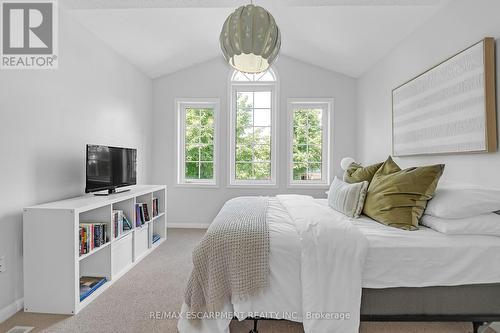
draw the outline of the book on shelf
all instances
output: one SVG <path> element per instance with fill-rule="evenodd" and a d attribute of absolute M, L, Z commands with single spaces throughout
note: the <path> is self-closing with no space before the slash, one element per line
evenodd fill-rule
<path fill-rule="evenodd" d="M 152 243 L 156 243 L 161 238 L 159 234 L 153 234 Z"/>
<path fill-rule="evenodd" d="M 81 255 L 86 254 L 90 252 L 95 248 L 97 248 L 105 244 L 109 241 L 107 234 L 107 223 L 80 223 L 79 228 L 79 254 Z"/>
<path fill-rule="evenodd" d="M 94 236 L 93 238 L 94 242 L 94 247 L 99 247 L 101 246 L 101 229 L 102 228 L 93 226 L 93 230 Z M 102 243 L 103 245 L 104 243 L 104 242 Z"/>
<path fill-rule="evenodd" d="M 120 236 L 122 234 L 123 230 L 123 211 L 121 210 L 113 210 L 112 215 L 113 224 L 114 236 L 116 238 Z"/>
<path fill-rule="evenodd" d="M 136 204 L 136 227 L 140 227 L 142 225 L 141 220 L 141 214 L 140 205 L 138 204 Z"/>
<path fill-rule="evenodd" d="M 158 207 L 159 199 L 157 198 L 153 198 L 153 208 L 152 206 L 153 217 L 155 217 L 159 215 L 159 211 Z"/>
<path fill-rule="evenodd" d="M 132 229 L 132 225 L 131 223 L 125 215 L 123 215 L 123 230 L 126 231 L 130 230 Z"/>
<path fill-rule="evenodd" d="M 145 222 L 150 221 L 150 218 L 148 210 L 148 205 L 145 203 L 142 204 L 144 214 Z"/>
<path fill-rule="evenodd" d="M 84 253 L 85 253 L 86 233 L 85 235 L 85 232 L 83 226 L 79 226 L 79 253 L 80 255 Z"/>
<path fill-rule="evenodd" d="M 90 250 L 94 249 L 94 226 L 93 224 L 89 224 L 88 235 L 88 241 Z"/>
<path fill-rule="evenodd" d="M 141 226 L 150 220 L 150 218 L 148 210 L 148 205 L 145 203 L 136 203 L 136 226 Z"/>
<path fill-rule="evenodd" d="M 113 210 L 113 227 L 115 238 L 119 237 L 120 236 L 126 231 L 132 229 L 132 225 L 125 214 L 124 214 L 122 210 Z"/>
<path fill-rule="evenodd" d="M 82 301 L 86 298 L 106 282 L 108 280 L 104 277 L 92 277 L 82 276 L 80 279 L 80 301 Z"/>
<path fill-rule="evenodd" d="M 113 214 L 112 215 L 113 219 L 114 237 L 116 238 L 120 236 L 126 231 L 132 229 L 132 225 L 122 210 L 113 210 Z"/>
<path fill-rule="evenodd" d="M 144 208 L 142 204 L 143 203 L 139 204 L 140 214 L 141 224 L 144 224 L 146 221 L 144 210 Z"/>

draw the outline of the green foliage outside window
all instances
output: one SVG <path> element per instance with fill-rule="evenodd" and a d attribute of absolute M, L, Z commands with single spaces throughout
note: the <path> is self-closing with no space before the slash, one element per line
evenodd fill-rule
<path fill-rule="evenodd" d="M 293 112 L 293 180 L 320 180 L 322 177 L 322 115 L 322 109 L 295 109 Z"/>
<path fill-rule="evenodd" d="M 237 97 L 236 130 L 235 173 L 236 180 L 269 180 L 271 176 L 271 112 L 270 108 L 254 108 L 254 92 L 238 92 Z M 269 95 L 269 107 L 270 105 L 270 93 Z"/>
<path fill-rule="evenodd" d="M 237 180 L 269 180 L 271 176 L 271 114 L 270 109 L 262 108 L 253 108 L 253 92 L 237 94 L 236 132 L 235 175 Z M 186 108 L 185 113 L 185 180 L 209 180 L 214 178 L 214 110 L 210 108 Z M 318 180 L 322 178 L 322 109 L 304 109 L 293 110 L 293 180 Z"/>
<path fill-rule="evenodd" d="M 214 178 L 214 110 L 210 108 L 187 108 L 185 111 L 185 178 L 188 180 L 202 179 L 209 180 Z"/>

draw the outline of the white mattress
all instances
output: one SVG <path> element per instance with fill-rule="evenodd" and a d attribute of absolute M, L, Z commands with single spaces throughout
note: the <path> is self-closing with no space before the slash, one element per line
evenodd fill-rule
<path fill-rule="evenodd" d="M 383 225 L 365 216 L 352 221 L 369 240 L 369 248 L 363 275 L 363 287 L 372 288 L 405 287 L 448 286 L 469 284 L 496 283 L 500 282 L 500 237 L 492 236 L 457 235 L 446 235 L 422 226 L 416 231 L 406 231 Z M 327 199 L 316 199 L 322 203 L 327 205 Z"/>

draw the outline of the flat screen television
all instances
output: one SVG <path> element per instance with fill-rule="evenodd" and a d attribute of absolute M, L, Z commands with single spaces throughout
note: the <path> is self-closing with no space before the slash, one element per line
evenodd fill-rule
<path fill-rule="evenodd" d="M 136 184 L 136 162 L 137 149 L 113 147 L 98 145 L 86 145 L 86 185 L 85 192 L 87 193 L 107 190 L 108 194 L 115 193 L 117 188 Z"/>

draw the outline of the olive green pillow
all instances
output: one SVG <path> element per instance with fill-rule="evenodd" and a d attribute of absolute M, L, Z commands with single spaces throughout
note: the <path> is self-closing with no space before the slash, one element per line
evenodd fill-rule
<path fill-rule="evenodd" d="M 375 174 L 369 186 L 363 211 L 364 214 L 379 222 L 389 226 L 407 230 L 417 230 L 419 221 L 423 214 L 428 201 L 433 197 L 437 184 L 443 172 L 444 168 L 444 164 L 409 168 L 402 171 L 390 156 L 378 170 Z"/>
<path fill-rule="evenodd" d="M 382 166 L 383 162 L 364 167 L 360 164 L 356 163 L 352 163 L 349 167 L 344 174 L 343 180 L 348 183 L 355 183 L 359 182 L 366 181 L 370 183 L 377 170 Z"/>

